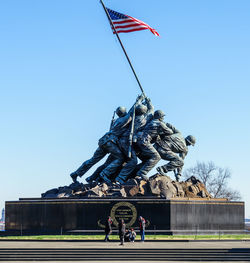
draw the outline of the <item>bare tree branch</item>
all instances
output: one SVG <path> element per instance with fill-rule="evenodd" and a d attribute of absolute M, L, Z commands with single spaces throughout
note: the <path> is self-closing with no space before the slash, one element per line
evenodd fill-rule
<path fill-rule="evenodd" d="M 215 199 L 216 198 L 227 198 L 230 200 L 240 200 L 241 196 L 239 192 L 236 190 L 229 189 L 227 185 L 228 181 L 231 177 L 231 173 L 229 169 L 227 168 L 223 169 L 225 168 L 218 167 L 212 162 L 204 163 L 206 162 L 200 162 L 198 160 L 195 166 L 185 170 L 183 174 L 184 179 L 187 179 L 193 176 L 203 182 L 209 193 L 213 195 Z"/>

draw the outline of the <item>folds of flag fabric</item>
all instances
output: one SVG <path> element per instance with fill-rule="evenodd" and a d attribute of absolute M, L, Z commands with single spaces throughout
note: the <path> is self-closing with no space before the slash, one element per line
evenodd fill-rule
<path fill-rule="evenodd" d="M 135 31 L 144 30 L 149 29 L 155 36 L 159 36 L 159 34 L 156 30 L 152 28 L 144 22 L 130 16 L 114 11 L 108 8 L 107 9 L 117 33 L 127 33 Z"/>

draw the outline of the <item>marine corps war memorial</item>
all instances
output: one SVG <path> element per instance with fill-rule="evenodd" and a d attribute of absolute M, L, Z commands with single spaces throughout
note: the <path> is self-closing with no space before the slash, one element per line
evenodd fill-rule
<path fill-rule="evenodd" d="M 103 233 L 106 218 L 110 216 L 113 220 L 113 224 L 117 227 L 119 221 L 123 219 L 127 227 L 136 228 L 138 217 L 142 216 L 147 219 L 146 229 L 147 233 L 176 235 L 181 234 L 215 234 L 219 233 L 230 234 L 244 233 L 244 202 L 234 202 L 224 198 L 214 198 L 207 190 L 203 182 L 192 176 L 186 180 L 181 179 L 186 155 L 192 153 L 192 147 L 197 147 L 195 134 L 183 134 L 174 123 L 169 123 L 164 120 L 165 114 L 161 109 L 155 109 L 154 103 L 146 94 L 141 84 L 120 38 L 120 34 L 143 30 L 148 30 L 156 37 L 160 36 L 157 31 L 144 22 L 132 17 L 107 8 L 101 0 L 103 9 L 111 26 L 111 31 L 117 39 L 139 87 L 134 96 L 134 104 L 127 108 L 119 103 L 114 111 L 111 123 L 107 125 L 107 131 L 101 138 L 97 138 L 96 149 L 89 153 L 90 157 L 72 171 L 68 176 L 73 180 L 70 185 L 49 189 L 36 198 L 21 198 L 16 201 L 7 201 L 5 206 L 6 216 L 6 232 L 12 234 L 19 234 L 21 229 L 22 234 L 57 234 L 61 233 L 70 234 L 74 233 L 89 234 Z M 97 168 L 91 175 L 88 170 L 93 167 Z M 161 160 L 164 165 L 158 165 Z M 139 90 L 141 95 L 136 96 Z"/>

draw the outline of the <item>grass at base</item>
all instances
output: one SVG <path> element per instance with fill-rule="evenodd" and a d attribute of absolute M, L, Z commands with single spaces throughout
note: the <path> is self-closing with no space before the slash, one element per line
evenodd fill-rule
<path fill-rule="evenodd" d="M 167 235 L 146 235 L 146 240 L 150 241 L 150 240 L 154 241 L 155 240 L 163 240 L 161 241 L 168 240 L 230 240 L 228 239 L 235 240 L 250 240 L 250 235 L 246 235 L 242 234 L 244 235 L 196 235 L 198 236 L 192 235 L 177 235 L 173 236 Z M 39 240 L 80 240 L 85 240 L 83 241 L 90 240 L 103 241 L 104 239 L 104 235 L 42 235 L 38 236 L 10 236 L 0 237 L 0 240 Z M 119 240 L 119 237 L 116 235 L 111 235 L 109 240 Z M 140 240 L 140 236 L 138 234 L 136 240 Z"/>

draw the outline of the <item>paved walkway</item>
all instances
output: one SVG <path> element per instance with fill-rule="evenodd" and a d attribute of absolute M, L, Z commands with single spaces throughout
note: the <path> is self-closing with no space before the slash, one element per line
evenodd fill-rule
<path fill-rule="evenodd" d="M 17 241 L 0 241 L 0 248 L 61 248 L 86 248 L 114 248 L 112 249 L 119 248 L 141 248 L 145 249 L 149 248 L 170 249 L 214 249 L 218 248 L 222 249 L 243 248 L 250 248 L 250 241 L 165 241 L 161 242 L 157 241 L 145 241 L 144 243 L 137 241 L 133 243 L 125 243 L 124 246 L 120 246 L 118 241 L 112 242 L 106 242 L 70 241 Z"/>

